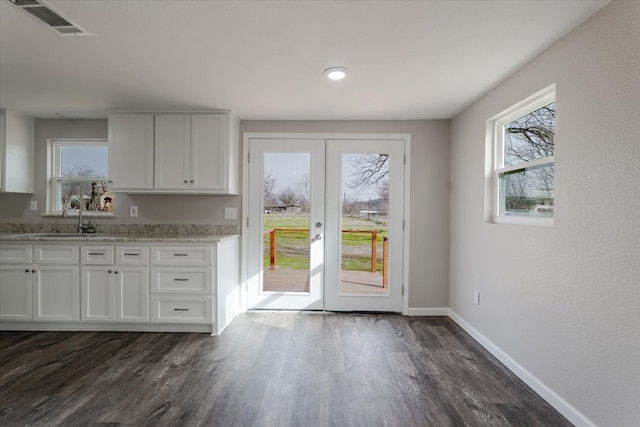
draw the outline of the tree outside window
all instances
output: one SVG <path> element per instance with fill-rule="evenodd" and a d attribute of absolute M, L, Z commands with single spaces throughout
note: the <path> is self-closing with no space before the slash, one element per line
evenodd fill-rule
<path fill-rule="evenodd" d="M 495 193 L 494 200 L 495 206 L 494 221 L 515 223 L 548 225 L 552 224 L 554 209 L 554 179 L 555 165 L 554 161 L 556 113 L 555 86 L 552 86 L 504 112 L 493 119 L 493 126 L 495 150 L 495 164 L 494 171 Z"/>

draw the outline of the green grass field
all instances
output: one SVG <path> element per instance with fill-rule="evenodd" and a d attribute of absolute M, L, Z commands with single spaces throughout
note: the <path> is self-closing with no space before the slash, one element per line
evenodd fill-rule
<path fill-rule="evenodd" d="M 280 231 L 276 232 L 276 269 L 308 269 L 308 251 L 309 233 L 298 231 L 291 232 Z M 371 233 L 342 233 L 342 270 L 370 271 L 371 263 Z M 264 214 L 264 268 L 268 270 L 270 261 L 269 246 L 270 239 L 269 230 L 276 228 L 286 228 L 309 229 L 309 218 L 304 216 L 277 214 Z M 382 253 L 383 237 L 387 235 L 386 224 L 382 221 L 359 218 L 343 217 L 343 230 L 374 230 L 378 232 L 377 239 L 377 266 L 378 272 L 382 272 Z"/>

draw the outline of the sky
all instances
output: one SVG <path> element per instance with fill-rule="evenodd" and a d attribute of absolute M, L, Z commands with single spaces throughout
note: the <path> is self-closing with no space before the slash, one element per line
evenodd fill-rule
<path fill-rule="evenodd" d="M 266 174 L 270 173 L 276 180 L 276 186 L 274 191 L 276 194 L 287 188 L 296 189 L 304 175 L 309 175 L 310 169 L 310 155 L 307 153 L 265 153 L 265 160 L 264 169 Z M 369 188 L 359 191 L 349 188 L 345 185 L 343 185 L 342 193 L 346 193 L 347 197 L 363 200 L 378 198 L 378 193 L 376 188 Z M 343 161 L 343 177 L 349 177 L 351 173 L 350 161 Z M 351 155 L 346 154 L 347 160 Z"/>
<path fill-rule="evenodd" d="M 106 177 L 108 168 L 108 147 L 70 146 L 62 147 L 61 158 L 61 165 L 63 177 L 67 173 L 72 170 L 74 166 L 85 169 L 90 168 L 94 170 L 96 176 L 101 176 Z"/>

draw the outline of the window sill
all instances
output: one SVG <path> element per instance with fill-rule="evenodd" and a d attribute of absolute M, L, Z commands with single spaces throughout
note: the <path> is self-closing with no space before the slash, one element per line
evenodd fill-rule
<path fill-rule="evenodd" d="M 552 228 L 554 223 L 554 219 L 547 217 L 529 217 L 507 216 L 509 217 L 501 216 L 494 216 L 492 222 L 492 223 L 497 224 L 519 225 L 528 226 L 542 227 L 547 228 Z"/>
<path fill-rule="evenodd" d="M 113 212 L 102 213 L 94 212 L 84 212 L 82 216 L 85 218 L 117 218 Z M 40 215 L 43 217 L 52 217 L 63 218 L 61 213 L 44 213 Z M 67 218 L 78 218 L 78 213 L 68 213 Z"/>

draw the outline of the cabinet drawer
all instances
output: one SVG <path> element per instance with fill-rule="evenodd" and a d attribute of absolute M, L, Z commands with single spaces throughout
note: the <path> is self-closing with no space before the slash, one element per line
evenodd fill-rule
<path fill-rule="evenodd" d="M 115 250 L 116 254 L 116 263 L 120 265 L 149 265 L 149 246 L 116 246 Z"/>
<path fill-rule="evenodd" d="M 34 263 L 39 264 L 79 264 L 80 257 L 79 256 L 80 251 L 78 245 L 36 245 L 34 248 Z"/>
<path fill-rule="evenodd" d="M 114 250 L 113 246 L 81 246 L 81 263 L 88 265 L 112 265 L 114 262 Z"/>
<path fill-rule="evenodd" d="M 31 245 L 17 245 L 7 244 L 9 245 L 2 244 L 0 247 L 0 263 L 7 264 L 29 264 L 33 263 L 33 251 Z"/>
<path fill-rule="evenodd" d="M 213 291 L 213 268 L 183 268 L 183 269 L 171 267 L 163 268 L 155 267 L 151 269 L 151 291 L 154 293 L 171 293 L 206 294 L 211 295 Z"/>
<path fill-rule="evenodd" d="M 159 265 L 163 264 L 168 265 L 194 265 L 209 266 L 213 265 L 213 248 L 210 246 L 197 247 L 159 246 L 151 248 L 152 258 L 151 263 L 154 265 Z"/>
<path fill-rule="evenodd" d="M 213 297 L 177 297 L 171 296 L 151 296 L 151 323 L 213 323 Z"/>

